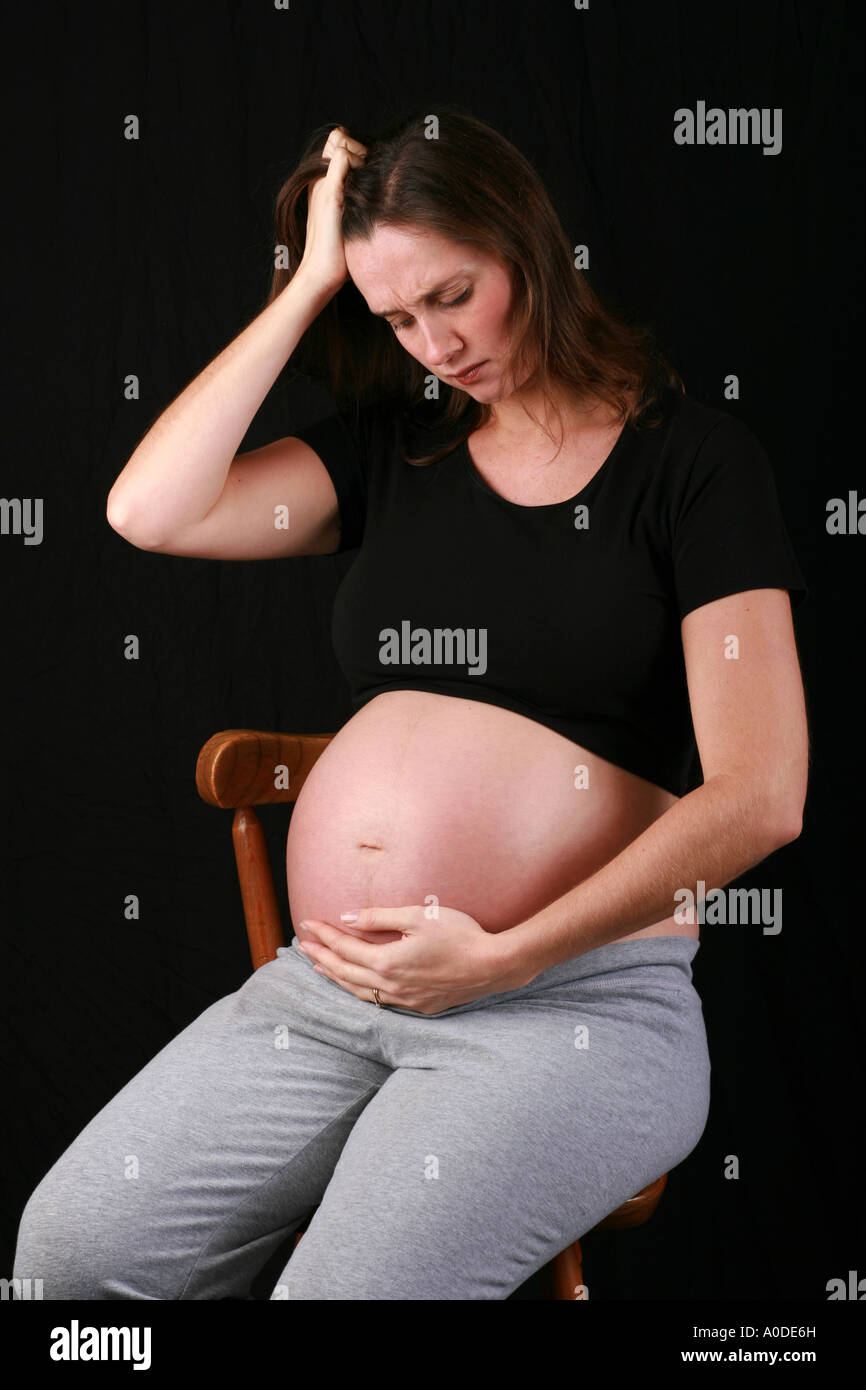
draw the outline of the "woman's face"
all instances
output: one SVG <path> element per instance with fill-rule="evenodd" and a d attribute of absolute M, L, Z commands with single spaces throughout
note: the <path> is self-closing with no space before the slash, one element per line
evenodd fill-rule
<path fill-rule="evenodd" d="M 516 388 L 505 372 L 505 356 L 510 345 L 508 318 L 513 294 L 509 268 L 496 256 L 475 245 L 454 241 L 424 229 L 381 225 L 369 240 L 351 240 L 344 245 L 348 273 L 373 313 L 386 318 L 400 344 L 428 370 L 452 387 L 468 392 L 481 403 L 504 400 Z M 477 363 L 483 363 L 479 372 L 466 382 L 455 379 Z"/>

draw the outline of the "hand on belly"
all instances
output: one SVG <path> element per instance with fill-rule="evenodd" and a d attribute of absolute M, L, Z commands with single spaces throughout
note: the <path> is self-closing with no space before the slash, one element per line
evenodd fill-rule
<path fill-rule="evenodd" d="M 295 933 L 301 943 L 317 939 L 310 930 L 310 922 L 313 927 L 325 925 L 373 945 L 383 945 L 402 940 L 404 935 L 400 930 L 363 928 L 330 918 L 306 918 L 295 926 Z M 382 911 L 412 911 L 415 905 L 408 905 L 403 908 L 381 908 Z M 365 912 L 371 913 L 380 910 L 378 906 L 364 908 Z"/>
<path fill-rule="evenodd" d="M 366 908 L 359 911 L 359 931 L 309 918 L 297 925 L 306 933 L 301 949 L 312 959 L 321 973 L 364 1001 L 372 1000 L 374 987 L 380 991 L 380 1002 L 431 1015 L 492 993 L 508 991 L 529 981 L 516 978 L 495 948 L 493 939 L 469 914 L 436 904 L 387 908 Z M 386 936 L 395 937 L 398 944 L 369 946 L 365 942 Z"/>

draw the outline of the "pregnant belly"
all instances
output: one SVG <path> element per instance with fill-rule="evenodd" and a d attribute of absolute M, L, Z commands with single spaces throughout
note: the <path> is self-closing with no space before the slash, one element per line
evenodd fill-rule
<path fill-rule="evenodd" d="M 338 924 L 341 911 L 371 906 L 396 907 L 434 901 L 470 914 L 489 932 L 505 930 L 537 912 L 611 859 L 678 798 L 607 762 L 558 734 L 516 713 L 476 701 L 417 691 L 389 691 L 365 704 L 331 741 L 307 777 L 292 811 L 287 844 L 287 885 L 293 929 L 301 941 L 311 935 L 297 925 L 307 916 Z M 672 917 L 615 940 L 662 934 L 698 936 L 698 927 L 675 923 Z M 399 932 L 367 933 L 354 929 L 356 934 L 378 943 L 399 939 Z M 588 768 L 588 787 L 576 781 L 576 768 Z"/>

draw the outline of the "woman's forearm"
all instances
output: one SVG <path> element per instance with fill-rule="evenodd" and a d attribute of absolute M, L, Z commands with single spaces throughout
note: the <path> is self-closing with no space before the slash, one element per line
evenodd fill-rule
<path fill-rule="evenodd" d="M 668 918 L 682 906 L 676 892 L 685 888 L 696 894 L 698 881 L 704 881 L 706 892 L 723 887 L 800 834 L 780 824 L 778 816 L 737 777 L 719 774 L 679 800 L 618 854 L 587 879 L 531 917 L 493 936 L 491 946 L 502 955 L 502 961 L 527 983 L 542 970 Z"/>
<path fill-rule="evenodd" d="M 139 444 L 112 487 L 107 502 L 107 516 L 114 529 L 145 544 L 166 544 L 174 533 L 203 519 L 222 494 L 230 466 L 255 414 L 305 331 L 335 292 L 301 267 L 287 286 L 226 348 L 221 351 L 162 413 Z"/>

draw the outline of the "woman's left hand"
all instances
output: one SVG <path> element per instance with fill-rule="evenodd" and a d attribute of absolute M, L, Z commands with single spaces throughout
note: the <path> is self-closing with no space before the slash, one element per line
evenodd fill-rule
<path fill-rule="evenodd" d="M 359 910 L 352 930 L 402 932 L 402 939 L 375 946 L 348 931 L 314 918 L 298 924 L 317 938 L 298 943 L 322 973 L 362 1000 L 374 1002 L 372 988 L 378 988 L 382 1005 L 394 1005 L 422 1014 L 435 1014 L 488 994 L 504 992 L 523 986 L 532 977 L 518 971 L 507 958 L 498 934 L 486 932 L 476 920 L 462 911 L 438 905 L 391 908 L 370 907 Z"/>

